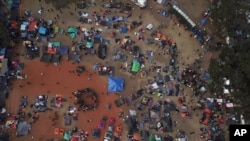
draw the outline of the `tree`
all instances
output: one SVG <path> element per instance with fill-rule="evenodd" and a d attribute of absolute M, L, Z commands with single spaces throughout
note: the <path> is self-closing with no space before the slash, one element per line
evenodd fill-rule
<path fill-rule="evenodd" d="M 10 40 L 11 42 L 9 32 L 6 26 L 6 23 L 4 19 L 2 17 L 0 20 L 0 49 L 4 47 L 6 47 L 10 45 Z"/>
<path fill-rule="evenodd" d="M 250 61 L 249 63 L 250 57 L 250 50 L 249 45 L 250 47 L 250 42 L 246 42 L 248 43 L 240 44 L 231 48 L 225 47 L 221 52 L 220 56 L 218 60 L 212 60 L 209 67 L 209 72 L 214 82 L 214 83 L 210 84 L 209 90 L 212 92 L 222 93 L 223 83 L 223 78 L 225 77 L 230 80 L 231 80 L 231 85 L 227 88 L 235 90 L 231 92 L 231 93 L 235 100 L 236 104 L 240 105 L 239 111 L 244 115 L 245 119 L 250 120 L 250 92 Z"/>

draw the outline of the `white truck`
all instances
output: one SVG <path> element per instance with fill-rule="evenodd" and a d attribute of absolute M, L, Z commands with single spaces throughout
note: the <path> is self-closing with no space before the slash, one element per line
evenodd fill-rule
<path fill-rule="evenodd" d="M 147 0 L 131 0 L 131 1 L 141 8 L 143 8 L 147 6 Z"/>

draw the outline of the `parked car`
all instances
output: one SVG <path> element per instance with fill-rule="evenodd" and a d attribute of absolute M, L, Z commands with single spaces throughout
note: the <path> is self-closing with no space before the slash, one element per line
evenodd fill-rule
<path fill-rule="evenodd" d="M 107 46 L 103 44 L 100 44 L 98 50 L 98 56 L 99 58 L 104 60 L 107 56 Z"/>

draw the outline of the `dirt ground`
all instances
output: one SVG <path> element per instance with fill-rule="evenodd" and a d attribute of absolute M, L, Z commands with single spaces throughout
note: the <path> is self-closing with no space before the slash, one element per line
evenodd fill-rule
<path fill-rule="evenodd" d="M 128 109 L 135 109 L 132 103 L 130 107 L 124 106 L 120 109 L 115 107 L 113 101 L 118 97 L 114 94 L 106 95 L 107 87 L 107 81 L 106 77 L 101 77 L 94 74 L 89 81 L 84 73 L 77 77 L 77 74 L 69 73 L 77 66 L 72 64 L 64 58 L 58 66 L 54 66 L 53 64 L 44 64 L 37 59 L 33 60 L 26 60 L 23 56 L 17 58 L 26 64 L 23 73 L 28 75 L 27 79 L 23 80 L 19 80 L 15 83 L 8 102 L 8 108 L 11 113 L 16 113 L 18 106 L 18 102 L 21 96 L 28 96 L 30 101 L 34 101 L 35 96 L 45 93 L 54 96 L 57 94 L 61 94 L 71 103 L 73 103 L 74 99 L 70 98 L 72 92 L 76 90 L 88 87 L 92 87 L 98 94 L 99 104 L 98 108 L 94 111 L 79 113 L 79 122 L 73 122 L 72 126 L 76 125 L 81 129 L 87 130 L 90 132 L 91 129 L 96 128 L 98 123 L 104 115 L 115 117 L 118 123 L 123 122 L 118 119 L 118 111 L 123 110 L 127 113 Z M 150 0 L 150 5 L 152 5 L 152 9 L 147 8 L 142 10 L 135 8 L 130 19 L 138 19 L 138 15 L 142 15 L 143 27 L 152 22 L 155 28 L 163 23 L 166 27 L 161 29 L 162 32 L 172 38 L 177 44 L 179 54 L 177 60 L 182 70 L 187 64 L 191 64 L 202 55 L 203 62 L 202 66 L 205 70 L 209 63 L 209 59 L 213 53 L 205 53 L 201 48 L 197 40 L 190 36 L 191 32 L 185 30 L 183 26 L 177 26 L 174 24 L 174 20 L 169 17 L 163 17 L 157 13 L 157 9 L 162 6 L 157 4 Z M 13 140 L 31 140 L 31 135 L 34 139 L 43 141 L 50 138 L 60 138 L 52 133 L 55 127 L 62 127 L 66 129 L 71 129 L 71 127 L 65 127 L 62 116 L 66 109 L 62 109 L 40 114 L 38 122 L 33 125 L 30 136 L 15 138 L 13 135 Z M 38 1 L 30 0 L 25 0 L 21 6 L 21 13 L 25 10 L 31 10 L 34 16 L 43 18 L 47 20 L 52 19 L 57 15 L 59 15 L 60 19 L 56 24 L 61 28 L 67 29 L 68 26 L 80 26 L 74 4 L 71 5 L 67 8 L 63 8 L 62 11 L 47 12 L 47 9 L 51 9 L 53 6 L 42 3 L 44 10 L 44 14 L 41 15 L 37 13 L 40 7 Z M 184 119 L 179 116 L 181 115 L 172 115 L 178 121 L 177 128 L 185 130 L 188 132 L 197 131 L 194 135 L 190 135 L 189 139 L 193 141 L 199 140 L 199 136 L 198 132 L 200 125 L 198 121 L 200 112 L 195 112 L 192 119 Z M 187 1 L 181 0 L 177 0 L 180 6 L 197 22 L 199 22 L 199 18 L 201 13 L 205 8 L 209 1 L 198 1 L 193 0 Z M 126 82 L 125 91 L 120 94 L 124 96 L 129 95 L 140 87 L 143 87 L 146 82 L 146 79 L 135 79 L 131 80 L 129 75 L 116 69 L 115 76 L 124 77 Z M 142 51 L 151 50 L 155 51 L 155 58 L 158 64 L 168 64 L 170 56 L 166 55 L 157 55 L 160 51 L 160 49 L 154 45 L 145 45 L 145 43 L 140 41 L 135 42 L 141 47 Z M 89 66 L 89 71 L 92 71 L 92 65 L 97 62 L 106 63 L 113 66 L 119 66 L 123 64 L 119 62 L 112 62 L 109 57 L 107 60 L 103 61 L 92 56 L 84 56 L 80 65 Z M 62 41 L 63 45 L 70 46 L 72 43 L 69 37 L 63 35 L 59 35 L 52 41 Z M 55 125 L 54 126 L 51 120 L 54 116 L 56 111 L 60 116 Z M 109 52 L 115 47 L 114 41 L 110 39 Z M 118 35 L 119 38 L 128 35 L 135 39 L 133 32 L 131 32 L 124 35 Z M 108 103 L 112 103 L 112 110 L 106 110 L 105 105 Z M 185 89 L 185 96 L 193 92 L 189 89 Z M 18 49 L 20 53 L 25 53 L 23 47 L 19 47 Z M 103 33 L 105 38 L 109 39 L 108 35 L 110 31 Z M 176 97 L 168 97 L 174 101 L 178 101 Z M 86 121 L 91 118 L 93 122 L 89 123 Z M 88 8 L 87 10 L 91 14 L 92 8 Z M 83 25 L 89 28 L 95 25 Z M 100 13 L 99 7 L 94 9 Z M 145 36 L 148 36 L 149 32 L 145 32 Z M 102 138 L 105 132 L 103 130 L 101 136 Z M 125 135 L 123 135 L 123 140 L 125 141 L 126 139 Z M 153 77 L 153 72 L 148 77 Z M 81 40 L 78 36 L 75 40 Z M 39 42 L 38 46 L 43 46 Z M 31 82 L 31 84 L 27 84 L 27 82 Z M 18 87 L 22 84 L 22 88 Z M 64 106 L 68 106 L 66 102 Z M 188 106 L 192 106 L 191 102 Z M 93 140 L 90 136 L 89 140 Z M 147 67 L 151 66 L 149 63 Z M 40 76 L 42 72 L 44 75 Z M 70 14 L 72 11 L 73 15 Z"/>
<path fill-rule="evenodd" d="M 8 102 L 8 108 L 11 113 L 16 113 L 19 105 L 19 101 L 21 96 L 28 96 L 28 100 L 30 104 L 35 101 L 35 97 L 41 94 L 47 94 L 51 97 L 55 97 L 56 94 L 60 94 L 67 99 L 67 102 L 63 102 L 63 108 L 45 112 L 40 114 L 39 120 L 33 124 L 31 132 L 29 136 L 20 137 L 17 139 L 13 137 L 13 140 L 29 140 L 30 137 L 33 136 L 35 140 L 39 140 L 43 141 L 47 139 L 56 138 L 60 138 L 54 134 L 54 128 L 58 127 L 61 128 L 65 128 L 66 131 L 72 129 L 72 127 L 76 126 L 80 129 L 86 130 L 90 133 L 92 129 L 97 128 L 99 121 L 101 121 L 104 116 L 113 117 L 117 119 L 116 124 L 121 123 L 118 117 L 119 109 L 115 106 L 113 102 L 117 97 L 115 94 L 111 94 L 107 95 L 107 80 L 105 77 L 101 77 L 94 73 L 90 80 L 88 80 L 88 75 L 82 73 L 79 77 L 76 73 L 70 73 L 69 71 L 75 70 L 76 65 L 72 65 L 69 61 L 63 60 L 61 64 L 57 67 L 52 64 L 47 64 L 41 63 L 36 59 L 34 60 L 25 62 L 25 68 L 22 72 L 28 75 L 27 79 L 23 80 L 16 81 L 15 83 Z M 79 120 L 75 122 L 73 121 L 70 127 L 64 125 L 63 115 L 67 110 L 67 106 L 73 106 L 73 102 L 76 100 L 72 96 L 72 92 L 73 92 L 79 89 L 83 89 L 85 88 L 91 88 L 95 90 L 98 95 L 98 105 L 96 110 L 83 112 L 81 111 L 78 112 L 78 116 Z M 56 111 L 58 115 L 58 118 L 55 123 L 51 121 L 53 120 Z M 105 106 L 109 103 L 111 104 L 111 110 L 107 110 Z M 86 121 L 91 119 L 93 121 L 90 123 Z M 105 136 L 103 130 L 101 137 Z M 31 84 L 27 84 L 28 81 Z M 29 109 L 27 107 L 27 112 Z M 19 86 L 23 86 L 20 88 Z"/>

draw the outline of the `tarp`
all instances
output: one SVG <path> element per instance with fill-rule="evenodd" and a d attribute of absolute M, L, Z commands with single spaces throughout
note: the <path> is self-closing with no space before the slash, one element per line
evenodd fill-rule
<path fill-rule="evenodd" d="M 108 79 L 108 92 L 120 92 L 124 90 L 124 78 L 120 78 L 110 77 Z"/>
<path fill-rule="evenodd" d="M 45 27 L 39 27 L 39 34 L 44 35 L 46 34 L 47 30 Z"/>
<path fill-rule="evenodd" d="M 140 69 L 140 63 L 137 61 L 133 61 L 132 70 L 132 72 L 138 72 Z"/>
<path fill-rule="evenodd" d="M 120 29 L 120 33 L 122 34 L 127 33 L 128 29 L 126 26 L 122 26 Z"/>

